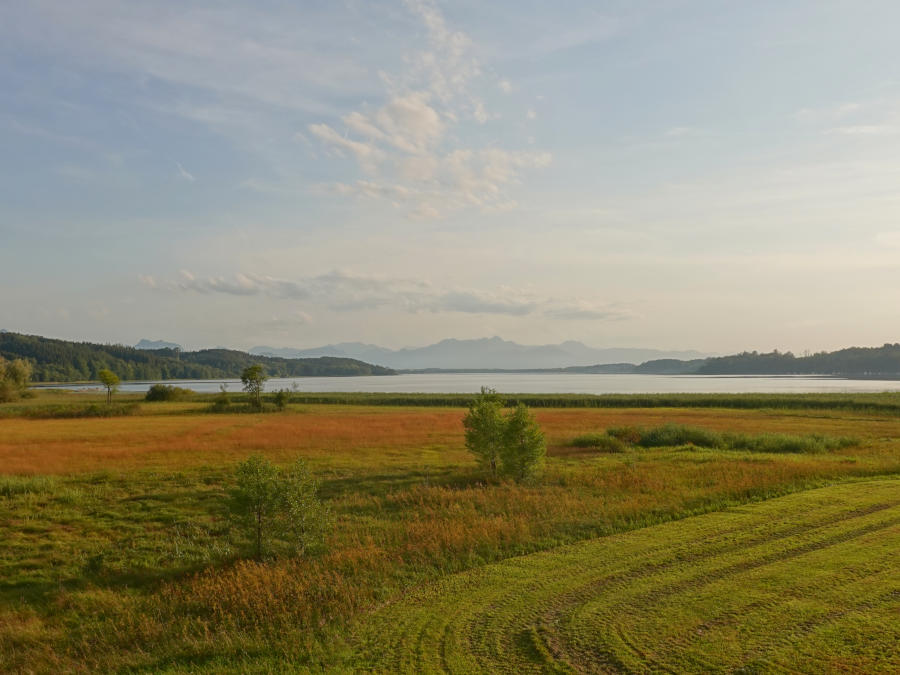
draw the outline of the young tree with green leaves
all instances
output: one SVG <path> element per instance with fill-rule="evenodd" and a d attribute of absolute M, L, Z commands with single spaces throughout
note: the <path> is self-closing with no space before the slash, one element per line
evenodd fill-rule
<path fill-rule="evenodd" d="M 322 543 L 330 520 L 328 508 L 318 499 L 318 484 L 301 459 L 287 470 L 280 469 L 261 456 L 252 456 L 237 466 L 236 485 L 230 492 L 227 506 L 230 519 L 250 542 L 256 559 L 281 551 L 302 554 Z"/>
<path fill-rule="evenodd" d="M 112 395 L 117 388 L 120 382 L 119 377 L 109 369 L 102 369 L 97 372 L 97 377 L 107 390 L 107 404 L 110 404 Z"/>
<path fill-rule="evenodd" d="M 546 454 L 546 446 L 544 436 L 533 415 L 523 403 L 519 403 L 517 407 L 506 417 L 501 454 L 503 473 L 514 478 L 517 482 L 533 478 L 543 465 Z"/>
<path fill-rule="evenodd" d="M 32 374 L 32 364 L 23 359 L 15 359 L 10 361 L 0 356 L 0 402 L 11 401 L 20 397 L 28 389 Z"/>
<path fill-rule="evenodd" d="M 501 413 L 502 409 L 502 402 L 496 391 L 483 386 L 480 393 L 470 405 L 463 421 L 465 432 L 465 444 L 467 449 L 474 454 L 482 466 L 489 469 L 492 476 L 497 477 L 503 439 L 504 421 Z"/>
<path fill-rule="evenodd" d="M 253 404 L 258 408 L 262 407 L 261 395 L 264 387 L 264 383 L 268 378 L 262 365 L 256 364 L 244 369 L 241 375 L 241 379 L 244 391 L 250 394 Z"/>
<path fill-rule="evenodd" d="M 495 390 L 483 386 L 481 392 L 471 404 L 464 418 L 466 448 L 475 455 L 481 465 L 490 470 L 492 476 L 504 475 L 520 481 L 532 478 L 540 469 L 546 456 L 546 446 L 543 434 L 532 415 L 524 404 L 520 404 L 507 415 L 502 414 L 503 402 Z"/>

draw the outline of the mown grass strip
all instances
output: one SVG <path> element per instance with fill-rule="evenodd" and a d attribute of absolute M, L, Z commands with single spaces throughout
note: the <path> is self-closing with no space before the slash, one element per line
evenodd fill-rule
<path fill-rule="evenodd" d="M 446 578 L 402 602 L 368 616 L 356 626 L 359 643 L 355 667 L 406 672 L 545 672 L 549 670 L 599 670 L 721 672 L 742 668 L 771 670 L 889 672 L 900 668 L 900 655 L 893 648 L 900 633 L 900 563 L 895 554 L 900 542 L 900 480 L 884 480 L 827 487 L 735 509 L 586 542 L 507 561 Z M 865 646 L 835 638 L 837 626 L 848 635 L 867 637 Z M 874 631 L 868 616 L 875 613 L 886 622 Z"/>

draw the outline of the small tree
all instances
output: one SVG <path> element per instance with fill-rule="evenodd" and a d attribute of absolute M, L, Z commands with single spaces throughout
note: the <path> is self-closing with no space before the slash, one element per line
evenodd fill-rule
<path fill-rule="evenodd" d="M 117 389 L 120 382 L 119 377 L 109 369 L 102 369 L 97 372 L 97 377 L 107 390 L 107 404 L 110 404 L 112 395 Z"/>
<path fill-rule="evenodd" d="M 265 382 L 268 378 L 262 365 L 256 364 L 244 369 L 241 375 L 241 380 L 243 384 L 243 390 L 248 393 L 251 397 L 253 405 L 258 408 L 262 408 L 261 395 Z"/>
<path fill-rule="evenodd" d="M 276 407 L 280 410 L 285 410 L 290 400 L 290 392 L 286 389 L 280 389 L 274 393 L 272 399 Z"/>
<path fill-rule="evenodd" d="M 211 409 L 213 412 L 221 412 L 226 410 L 229 408 L 231 401 L 226 385 L 222 383 L 219 388 L 219 393 L 215 395 Z"/>
<path fill-rule="evenodd" d="M 546 448 L 544 436 L 532 414 L 522 402 L 506 417 L 501 453 L 501 457 L 504 474 L 508 475 L 519 481 L 531 478 L 539 471 L 544 461 L 546 453 Z"/>
<path fill-rule="evenodd" d="M 498 472 L 500 456 L 503 440 L 504 421 L 501 414 L 502 403 L 496 391 L 482 386 L 480 393 L 470 405 L 463 422 L 465 430 L 465 443 L 468 450 L 475 455 L 481 465 L 490 469 L 491 475 L 496 476 Z"/>
<path fill-rule="evenodd" d="M 318 498 L 318 484 L 301 459 L 289 470 L 281 470 L 260 456 L 252 456 L 237 466 L 235 488 L 231 490 L 227 506 L 231 521 L 243 530 L 243 534 L 251 541 L 255 557 L 260 560 L 264 555 L 285 548 L 294 553 L 304 553 L 322 542 L 330 517 L 327 507 Z"/>
<path fill-rule="evenodd" d="M 32 375 L 32 364 L 22 359 L 17 359 L 10 361 L 0 356 L 0 402 L 15 400 L 17 398 L 23 395 L 27 389 Z"/>

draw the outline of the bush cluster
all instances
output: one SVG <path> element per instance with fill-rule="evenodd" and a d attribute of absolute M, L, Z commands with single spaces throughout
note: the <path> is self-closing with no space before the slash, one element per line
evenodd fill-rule
<path fill-rule="evenodd" d="M 30 363 L 22 359 L 17 359 L 10 361 L 0 356 L 0 403 L 13 401 L 24 395 L 28 388 L 32 373 L 32 367 Z"/>
<path fill-rule="evenodd" d="M 86 405 L 64 405 L 60 404 L 21 406 L 6 408 L 0 411 L 0 417 L 17 417 L 37 419 L 55 419 L 117 417 L 133 415 L 139 411 L 140 407 L 138 403 L 108 404 L 91 403 Z"/>
<path fill-rule="evenodd" d="M 194 393 L 192 390 L 171 385 L 155 384 L 150 387 L 145 396 L 145 400 L 149 402 L 174 401 L 182 401 Z"/>
<path fill-rule="evenodd" d="M 575 447 L 589 447 L 608 452 L 621 452 L 630 444 L 647 448 L 685 446 L 726 450 L 739 450 L 768 453 L 820 453 L 859 445 L 858 439 L 843 437 L 831 437 L 817 434 L 799 435 L 773 433 L 753 434 L 714 431 L 685 425 L 668 424 L 647 429 L 632 426 L 612 427 L 607 430 L 606 435 L 594 433 L 581 435 L 573 439 L 570 444 Z"/>

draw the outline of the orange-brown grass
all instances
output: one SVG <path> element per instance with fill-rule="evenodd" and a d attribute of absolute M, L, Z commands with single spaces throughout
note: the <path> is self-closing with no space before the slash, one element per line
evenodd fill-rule
<path fill-rule="evenodd" d="M 900 419 L 853 414 L 816 417 L 772 412 L 706 409 L 542 409 L 535 412 L 551 446 L 546 471 L 537 484 L 523 485 L 487 480 L 464 450 L 460 409 L 311 406 L 283 414 L 161 415 L 85 420 L 0 420 L 0 472 L 7 474 L 58 474 L 57 484 L 39 493 L 0 500 L 0 537 L 12 552 L 0 554 L 0 671 L 160 669 L 170 666 L 216 670 L 347 667 L 353 640 L 344 630 L 351 620 L 429 580 L 491 561 L 840 480 L 900 472 Z M 326 553 L 315 558 L 262 562 L 182 563 L 176 555 L 174 525 L 190 521 L 209 526 L 214 540 L 221 522 L 214 509 L 229 484 L 231 464 L 256 452 L 283 463 L 302 456 L 310 460 L 336 517 Z M 861 446 L 815 455 L 765 455 L 684 448 L 636 449 L 620 454 L 567 454 L 572 437 L 616 425 L 653 426 L 672 422 L 726 431 L 812 433 L 859 437 Z M 91 553 L 103 552 L 103 569 L 92 575 L 83 571 Z M 108 479 L 89 474 L 101 469 L 117 473 Z"/>
<path fill-rule="evenodd" d="M 417 462 L 437 465 L 457 464 L 466 461 L 460 431 L 463 411 L 458 409 L 315 406 L 302 411 L 279 414 L 184 415 L 153 415 L 119 418 L 33 420 L 20 418 L 0 419 L 0 472 L 13 475 L 77 473 L 101 470 L 176 469 L 233 462 L 256 452 L 283 463 L 300 456 L 337 469 L 372 464 L 386 465 L 409 462 L 413 453 Z M 900 437 L 900 418 L 858 418 L 793 415 L 759 411 L 700 409 L 564 409 L 536 411 L 537 418 L 547 435 L 552 455 L 573 452 L 563 446 L 577 434 L 628 424 L 654 425 L 673 422 L 722 430 L 758 432 L 817 433 L 879 439 Z"/>

